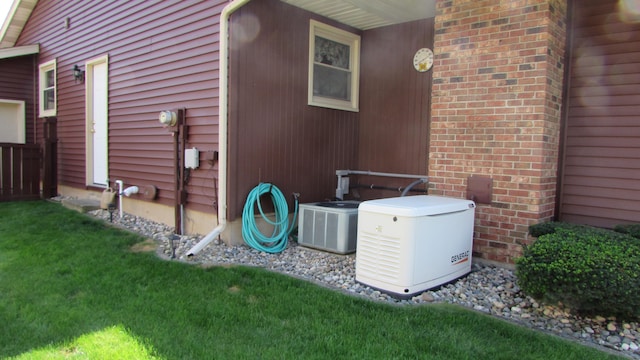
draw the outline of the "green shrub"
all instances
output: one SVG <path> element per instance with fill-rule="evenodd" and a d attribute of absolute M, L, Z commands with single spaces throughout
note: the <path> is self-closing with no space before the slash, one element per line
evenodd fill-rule
<path fill-rule="evenodd" d="M 536 299 L 552 303 L 561 302 L 575 312 L 588 315 L 616 316 L 627 319 L 640 319 L 640 242 L 628 235 L 602 229 L 583 227 L 570 229 L 559 226 L 553 232 L 542 235 L 532 244 L 524 248 L 523 256 L 516 260 L 516 273 L 519 285 L 524 292 Z"/>
<path fill-rule="evenodd" d="M 558 227 L 560 227 L 564 224 L 560 222 L 556 222 L 550 221 L 552 222 L 546 222 L 530 225 L 528 230 L 530 235 L 537 238 L 543 235 L 554 233 Z"/>
<path fill-rule="evenodd" d="M 622 225 L 617 225 L 614 227 L 614 231 L 621 233 L 630 235 L 634 237 L 635 238 L 640 239 L 640 224 L 626 224 Z"/>
<path fill-rule="evenodd" d="M 546 222 L 535 224 L 529 226 L 529 234 L 534 237 L 539 237 L 543 235 L 554 233 L 558 229 L 564 229 L 575 230 L 579 231 L 583 229 L 594 229 L 591 227 L 586 225 L 582 225 L 562 222 L 549 221 L 551 222 Z"/>

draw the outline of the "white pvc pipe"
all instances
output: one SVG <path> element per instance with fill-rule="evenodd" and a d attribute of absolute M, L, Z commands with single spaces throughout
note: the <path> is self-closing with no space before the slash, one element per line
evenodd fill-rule
<path fill-rule="evenodd" d="M 139 187 L 137 186 L 130 186 L 122 191 L 122 194 L 128 197 L 129 197 L 134 194 L 137 194 L 139 191 Z"/>
<path fill-rule="evenodd" d="M 228 124 L 228 53 L 229 19 L 230 15 L 251 0 L 234 0 L 223 8 L 220 17 L 219 67 L 219 145 L 218 154 L 219 164 L 218 209 L 217 213 L 218 221 L 218 225 L 186 253 L 188 257 L 196 254 L 204 248 L 220 234 L 224 231 L 227 223 L 227 176 L 228 138 L 227 134 Z"/>

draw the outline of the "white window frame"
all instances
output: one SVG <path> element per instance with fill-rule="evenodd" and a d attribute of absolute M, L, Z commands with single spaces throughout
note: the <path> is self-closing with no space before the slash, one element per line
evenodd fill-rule
<path fill-rule="evenodd" d="M 39 65 L 39 95 L 38 99 L 39 105 L 39 117 L 49 117 L 56 116 L 57 112 L 57 63 L 56 59 L 47 62 Z M 45 95 L 45 91 L 53 91 L 53 95 L 54 99 L 53 104 L 53 108 L 45 109 L 46 98 Z M 47 81 L 47 76 L 46 76 L 49 71 L 53 71 L 53 76 L 54 82 L 53 86 L 47 86 L 46 79 Z"/>
<path fill-rule="evenodd" d="M 359 35 L 313 20 L 310 20 L 309 45 L 309 66 L 308 89 L 308 105 L 357 112 L 359 111 L 359 73 L 360 45 L 361 39 Z M 316 57 L 316 37 L 328 40 L 328 43 L 335 43 L 348 47 L 349 55 L 348 68 L 341 66 L 334 66 L 325 64 Z M 343 98 L 329 96 L 322 94 L 320 89 L 314 81 L 319 81 L 320 77 L 316 78 L 316 69 L 337 73 L 341 72 L 347 76 L 346 87 Z M 321 77 L 325 81 L 328 77 Z"/>

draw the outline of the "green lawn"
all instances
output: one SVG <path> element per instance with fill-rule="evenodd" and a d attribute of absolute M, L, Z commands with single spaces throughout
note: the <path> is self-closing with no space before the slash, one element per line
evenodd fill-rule
<path fill-rule="evenodd" d="M 521 327 L 453 305 L 392 306 L 345 295 L 301 280 L 255 268 L 241 267 L 202 267 L 158 259 L 154 253 L 131 252 L 131 246 L 143 240 L 136 235 L 113 228 L 102 222 L 49 202 L 0 203 L 0 358 L 37 359 L 316 359 L 614 359 L 612 355 Z"/>

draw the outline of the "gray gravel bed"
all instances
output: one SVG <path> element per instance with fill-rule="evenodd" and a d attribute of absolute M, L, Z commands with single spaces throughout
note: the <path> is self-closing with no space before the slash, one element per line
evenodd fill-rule
<path fill-rule="evenodd" d="M 355 281 L 355 254 L 339 255 L 307 248 L 291 242 L 281 254 L 270 254 L 261 252 L 244 245 L 230 246 L 215 240 L 196 255 L 188 257 L 184 255 L 200 240 L 201 236 L 187 236 L 175 235 L 170 227 L 127 214 L 121 220 L 116 211 L 113 215 L 113 223 L 155 240 L 159 256 L 169 260 L 208 265 L 227 264 L 238 264 L 260 267 L 311 281 L 350 294 L 392 304 L 412 306 L 429 303 L 453 303 L 539 330 L 634 359 L 640 359 L 640 324 L 636 322 L 621 322 L 613 318 L 596 317 L 590 318 L 576 316 L 558 307 L 541 304 L 524 294 L 517 285 L 513 270 L 490 265 L 475 263 L 470 274 L 452 283 L 405 300 L 400 300 Z M 108 222 L 110 218 L 108 211 L 99 210 L 89 213 Z"/>

